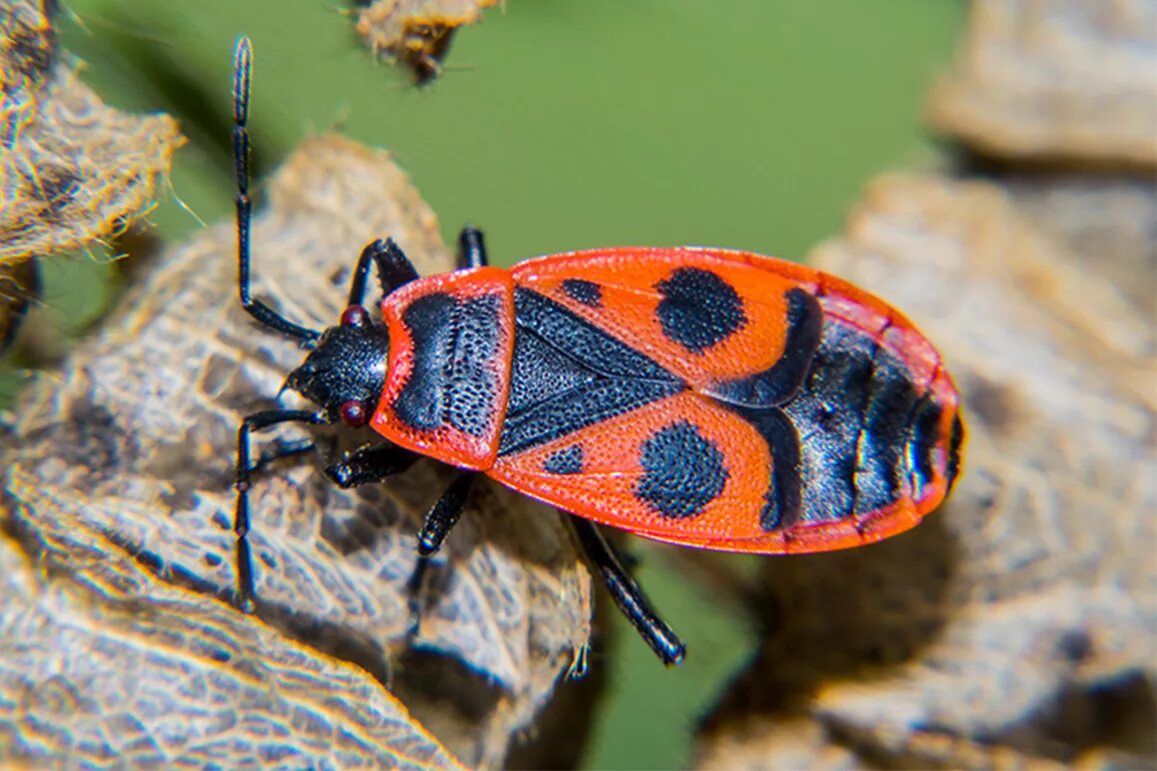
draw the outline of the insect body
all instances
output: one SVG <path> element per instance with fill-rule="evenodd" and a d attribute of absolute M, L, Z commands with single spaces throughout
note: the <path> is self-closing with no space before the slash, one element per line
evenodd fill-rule
<path fill-rule="evenodd" d="M 237 532 L 243 599 L 253 594 L 244 535 L 248 528 L 249 430 L 289 421 L 370 425 L 385 441 L 349 455 L 326 470 L 343 487 L 383 480 L 425 455 L 462 470 L 430 512 L 418 540 L 422 554 L 436 552 L 462 511 L 477 472 L 575 515 L 576 533 L 619 604 L 666 663 L 682 660 L 684 646 L 654 612 L 593 523 L 611 525 L 651 539 L 717 550 L 774 554 L 824 551 L 859 546 L 904 531 L 943 501 L 957 473 L 963 434 L 956 390 L 936 351 L 902 314 L 865 292 L 819 271 L 749 253 L 699 248 L 619 248 L 550 255 L 505 270 L 488 266 L 481 233 L 467 228 L 461 238 L 464 270 L 421 278 L 394 242 L 375 241 L 360 255 L 342 323 L 321 333 L 299 327 L 248 296 L 248 172 L 238 139 L 241 301 L 257 319 L 313 348 L 286 384 L 320 407 L 316 412 L 277 410 L 250 416 L 239 431 Z M 362 305 L 370 266 L 375 265 L 384 294 L 378 319 Z M 237 103 L 246 103 L 248 47 L 239 46 Z M 237 108 L 237 136 L 244 133 L 244 108 Z"/>

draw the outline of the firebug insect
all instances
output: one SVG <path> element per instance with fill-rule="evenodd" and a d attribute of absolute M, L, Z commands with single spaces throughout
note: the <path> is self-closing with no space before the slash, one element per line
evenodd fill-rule
<path fill-rule="evenodd" d="M 817 270 L 750 253 L 702 248 L 609 248 L 538 257 L 506 270 L 489 266 L 481 232 L 467 227 L 460 236 L 462 270 L 421 278 L 395 242 L 375 240 L 360 253 L 340 324 L 320 332 L 297 325 L 250 295 L 248 131 L 251 47 L 242 37 L 235 60 L 233 149 L 236 168 L 239 293 L 243 308 L 264 326 L 298 340 L 310 351 L 285 384 L 319 407 L 316 411 L 277 409 L 248 415 L 238 429 L 236 529 L 239 603 L 247 609 L 255 596 L 249 549 L 250 432 L 289 422 L 369 426 L 385 440 L 349 454 L 325 470 L 343 488 L 383 480 L 427 456 L 461 470 L 429 512 L 417 540 L 420 555 L 436 553 L 461 514 L 478 472 L 569 513 L 579 542 L 625 614 L 665 664 L 677 664 L 684 658 L 684 644 L 658 616 L 597 527 L 610 525 L 653 540 L 722 551 L 781 554 L 829 551 L 875 542 L 913 527 L 943 500 L 957 475 L 964 434 L 957 391 L 936 350 L 902 314 L 863 290 Z M 363 306 L 371 264 L 383 289 L 379 318 Z M 283 447 L 270 457 L 305 451 L 310 445 Z"/>

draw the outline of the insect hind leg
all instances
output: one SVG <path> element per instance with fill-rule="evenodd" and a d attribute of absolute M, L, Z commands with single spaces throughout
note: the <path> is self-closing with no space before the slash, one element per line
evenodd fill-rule
<path fill-rule="evenodd" d="M 594 523 L 573 514 L 569 520 L 590 563 L 595 567 L 616 604 L 646 642 L 665 664 L 669 666 L 681 664 L 685 657 L 685 646 L 678 636 L 662 619 L 653 608 L 643 591 L 622 566 L 622 560 Z"/>

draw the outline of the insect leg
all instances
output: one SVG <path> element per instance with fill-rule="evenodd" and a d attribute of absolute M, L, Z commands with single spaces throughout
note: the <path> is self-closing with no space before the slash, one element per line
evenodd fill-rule
<path fill-rule="evenodd" d="M 623 568 L 616 552 L 599 531 L 596 525 L 588 520 L 572 515 L 571 523 L 588 560 L 597 570 L 612 597 L 623 614 L 628 618 L 645 641 L 666 665 L 679 665 L 685 657 L 685 647 L 674 631 L 659 617 L 638 585 Z"/>
<path fill-rule="evenodd" d="M 252 48 L 248 38 L 244 35 L 237 40 L 234 63 L 232 147 L 237 189 L 235 200 L 239 297 L 242 307 L 260 324 L 299 340 L 304 344 L 311 344 L 320 337 L 320 333 L 289 321 L 261 301 L 250 298 L 250 252 L 251 200 L 249 194 L 250 171 L 249 167 L 250 143 L 248 124 L 252 60 Z"/>
<path fill-rule="evenodd" d="M 466 505 L 475 476 L 475 472 L 461 472 L 427 514 L 424 524 L 418 538 L 418 551 L 421 556 L 425 557 L 433 554 L 439 550 L 451 530 L 460 518 Z"/>
<path fill-rule="evenodd" d="M 237 587 L 236 600 L 239 607 L 247 613 L 252 611 L 254 591 L 251 555 L 248 539 L 249 525 L 249 493 L 253 468 L 250 463 L 250 433 L 283 423 L 294 422 L 317 424 L 328 423 L 323 413 L 300 410 L 269 410 L 252 414 L 243 418 L 237 432 L 237 452 L 235 470 L 236 507 L 234 521 L 236 552 Z"/>
<path fill-rule="evenodd" d="M 364 301 L 369 269 L 371 262 L 376 265 L 378 278 L 383 294 L 386 295 L 420 276 L 408 258 L 393 239 L 377 239 L 366 246 L 360 255 L 352 277 L 347 306 L 364 305 Z"/>
<path fill-rule="evenodd" d="M 318 449 L 316 443 L 311 440 L 295 440 L 291 441 L 275 441 L 271 447 L 264 448 L 250 467 L 250 474 L 253 475 L 263 470 L 277 461 L 287 458 L 294 457 L 316 451 Z"/>
<path fill-rule="evenodd" d="M 384 442 L 373 446 L 361 448 L 345 456 L 342 460 L 327 467 L 324 472 L 335 484 L 344 489 L 381 481 L 387 477 L 403 472 L 420 459 L 420 455 L 388 442 Z"/>
<path fill-rule="evenodd" d="M 489 261 L 484 241 L 483 233 L 479 229 L 468 226 L 462 229 L 459 236 L 459 244 L 460 250 L 459 259 L 461 267 L 474 268 L 488 266 Z"/>

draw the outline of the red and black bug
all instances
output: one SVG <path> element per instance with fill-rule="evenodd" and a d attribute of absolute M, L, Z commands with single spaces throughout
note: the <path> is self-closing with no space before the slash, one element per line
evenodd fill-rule
<path fill-rule="evenodd" d="M 957 475 L 963 437 L 958 394 L 936 350 L 904 316 L 877 298 L 837 278 L 794 264 L 744 252 L 697 248 L 616 248 L 544 256 L 505 270 L 488 266 L 482 233 L 467 227 L 460 236 L 462 270 L 421 278 L 393 240 L 375 241 L 363 250 L 353 274 L 347 307 L 338 325 L 319 333 L 292 323 L 249 294 L 248 101 L 251 48 L 242 38 L 236 59 L 234 150 L 236 164 L 239 289 L 242 305 L 260 324 L 299 340 L 311 350 L 286 384 L 319 407 L 316 411 L 272 410 L 245 417 L 238 434 L 236 535 L 240 601 L 247 606 L 254 595 L 248 547 L 249 432 L 285 422 L 371 426 L 385 441 L 353 452 L 325 470 L 343 488 L 383 480 L 426 456 L 460 469 L 460 474 L 428 513 L 417 542 L 422 556 L 437 551 L 461 514 L 478 472 L 569 513 L 580 543 L 621 609 L 665 663 L 681 662 L 685 646 L 654 611 L 596 525 L 611 525 L 654 540 L 723 551 L 774 554 L 816 552 L 860 546 L 909 529 L 943 500 Z M 379 318 L 363 306 L 371 264 L 384 291 Z"/>

